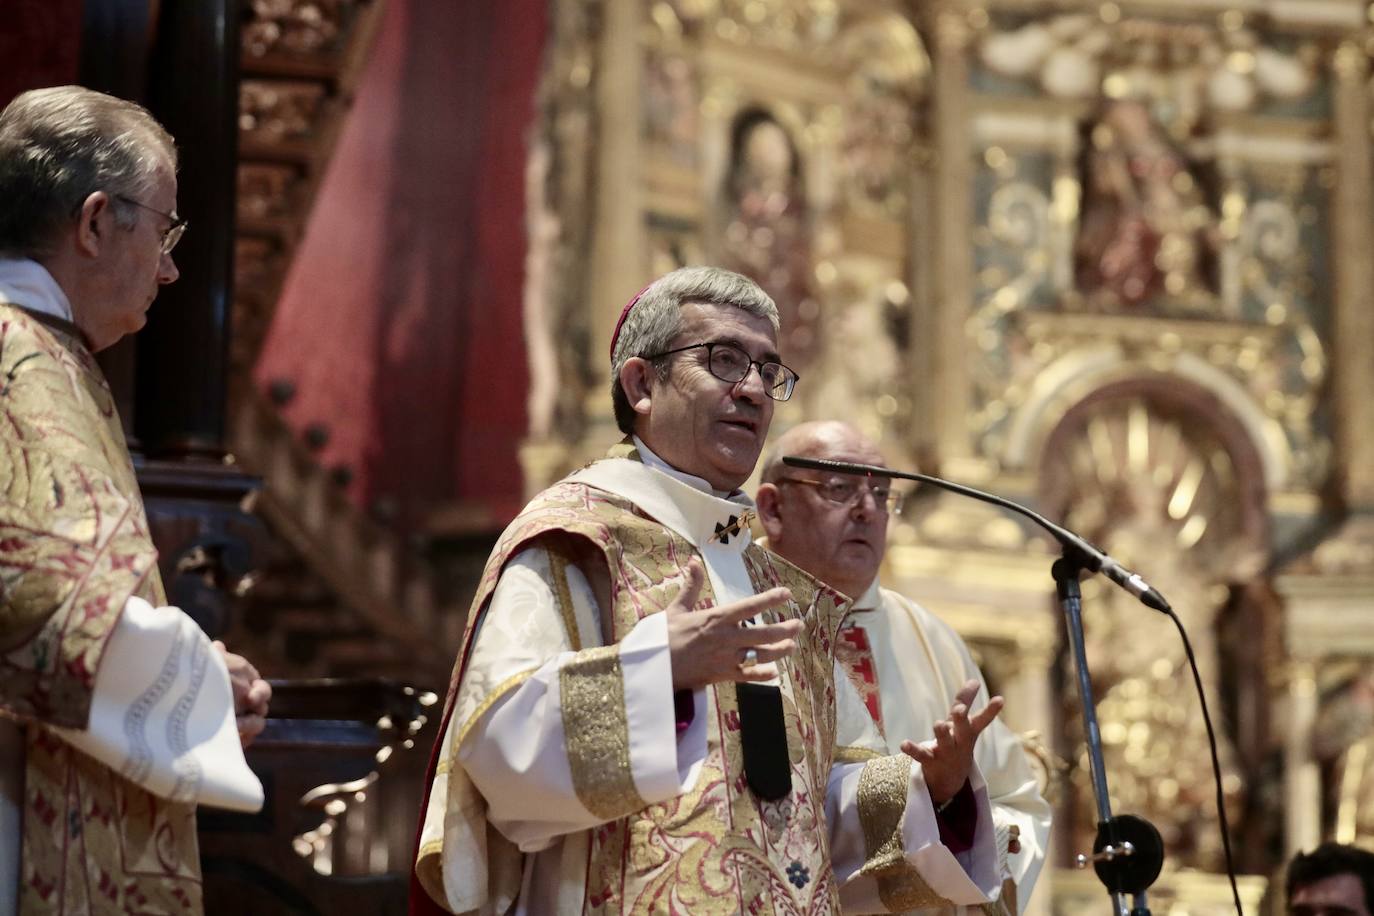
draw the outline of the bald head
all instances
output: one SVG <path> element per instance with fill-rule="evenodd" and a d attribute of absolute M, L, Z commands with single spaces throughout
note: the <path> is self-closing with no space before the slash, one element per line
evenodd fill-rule
<path fill-rule="evenodd" d="M 885 462 L 876 445 L 852 425 L 837 420 L 798 424 L 777 439 L 764 466 L 757 502 L 761 521 L 768 535 L 770 547 L 780 555 L 851 597 L 857 597 L 875 580 L 885 550 L 888 516 L 885 503 L 866 493 L 844 504 L 827 498 L 825 484 L 834 481 L 855 482 L 852 476 L 789 467 L 781 461 L 785 455 L 885 466 Z"/>
<path fill-rule="evenodd" d="M 785 456 L 815 458 L 887 466 L 876 445 L 851 424 L 840 421 L 812 421 L 794 426 L 777 439 L 769 454 L 760 479 L 766 483 L 774 483 L 780 478 L 792 474 L 796 470 L 785 465 L 781 459 Z"/>

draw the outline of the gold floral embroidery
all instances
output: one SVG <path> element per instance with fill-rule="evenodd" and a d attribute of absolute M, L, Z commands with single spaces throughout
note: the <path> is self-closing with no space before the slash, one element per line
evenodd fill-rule
<path fill-rule="evenodd" d="M 576 795 L 589 812 L 608 820 L 618 818 L 647 806 L 633 782 L 629 749 L 630 741 L 625 706 L 623 677 L 618 646 L 613 645 L 585 651 L 560 669 L 560 690 L 567 752 Z"/>
<path fill-rule="evenodd" d="M 0 636 L 12 644 L 39 623 L 38 633 L 11 647 L 0 661 L 0 690 L 8 710 L 45 723 L 83 727 L 108 636 L 131 594 L 165 605 L 143 506 L 112 396 L 90 352 L 68 332 L 53 329 L 13 306 L 0 301 L 0 426 L 0 577 L 7 595 L 0 605 Z M 59 915 L 94 912 L 200 913 L 200 874 L 193 806 L 156 798 L 40 727 L 27 729 L 19 912 Z"/>
<path fill-rule="evenodd" d="M 193 806 L 156 798 L 42 729 L 30 729 L 26 749 L 26 809 L 23 821 L 23 845 L 19 913 L 65 916 L 93 913 L 202 913 L 200 870 Z"/>
<path fill-rule="evenodd" d="M 0 443 L 0 575 L 7 600 L 0 604 L 0 639 L 12 644 L 39 623 L 42 629 L 0 657 L 0 676 L 6 704 L 12 711 L 52 724 L 84 728 L 94 681 L 109 634 L 130 595 L 140 595 L 155 605 L 165 603 L 141 499 L 111 394 L 94 360 L 80 343 L 40 324 L 18 308 L 0 303 L 0 416 L 5 432 Z"/>
<path fill-rule="evenodd" d="M 948 901 L 933 890 L 905 858 L 901 830 L 910 780 L 911 759 L 899 754 L 874 759 L 866 763 L 861 773 L 857 794 L 860 821 L 864 832 L 867 861 L 858 874 L 874 876 L 877 880 L 880 899 L 889 911 L 901 911 L 924 907 L 949 905 Z"/>

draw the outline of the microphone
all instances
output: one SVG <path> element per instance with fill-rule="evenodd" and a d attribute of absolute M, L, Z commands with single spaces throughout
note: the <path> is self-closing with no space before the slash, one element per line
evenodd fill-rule
<path fill-rule="evenodd" d="M 930 475 L 896 470 L 884 467 L 794 456 L 784 456 L 781 461 L 788 466 L 843 474 L 911 480 L 929 484 L 948 491 L 997 506 L 1030 519 L 1054 537 L 1067 553 L 1074 554 L 1080 565 L 1091 572 L 1099 572 L 1134 596 L 1148 607 L 1167 614 L 1169 606 L 1163 595 L 1137 574 L 1124 567 L 1107 554 L 1083 538 L 1026 507 L 1000 496 Z"/>

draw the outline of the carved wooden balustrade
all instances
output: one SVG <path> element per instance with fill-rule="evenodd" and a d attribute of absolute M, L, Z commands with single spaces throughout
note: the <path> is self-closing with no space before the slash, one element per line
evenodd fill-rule
<path fill-rule="evenodd" d="M 399 914 L 406 912 L 405 862 L 394 861 L 393 849 L 409 851 L 426 755 L 409 751 L 416 743 L 427 747 L 433 736 L 423 730 L 437 696 L 386 680 L 275 681 L 271 720 L 247 753 L 249 763 L 262 781 L 266 798 L 263 810 L 253 815 L 201 810 L 199 820 L 207 915 L 253 913 L 259 916 L 344 913 Z"/>

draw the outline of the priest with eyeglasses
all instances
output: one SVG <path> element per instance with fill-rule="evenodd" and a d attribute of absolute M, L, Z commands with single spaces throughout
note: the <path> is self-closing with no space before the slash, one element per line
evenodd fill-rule
<path fill-rule="evenodd" d="M 177 155 L 173 138 L 138 104 L 76 86 L 60 86 L 23 92 L 0 111 L 0 433 L 0 916 L 204 912 L 196 822 L 198 804 L 254 812 L 263 804 L 263 790 L 241 750 L 264 729 L 272 689 L 248 661 L 209 639 L 189 615 L 167 604 L 148 521 L 114 397 L 93 355 L 142 328 L 159 289 L 180 276 L 171 254 L 187 225 L 177 213 Z"/>
<path fill-rule="evenodd" d="M 967 646 L 955 629 L 918 603 L 879 584 L 879 571 L 886 551 L 889 519 L 902 509 L 902 494 L 892 488 L 892 479 L 877 473 L 870 477 L 788 467 L 782 459 L 789 456 L 886 467 L 878 446 L 855 427 L 842 421 L 820 421 L 796 425 L 777 439 L 764 466 L 756 500 L 769 549 L 856 599 L 837 637 L 836 654 L 840 667 L 859 693 L 871 718 L 895 750 L 915 737 L 934 734 L 937 742 L 948 739 L 939 724 L 953 704 L 969 705 L 989 691 Z M 974 758 L 990 798 L 1002 884 L 996 912 L 1013 916 L 1025 910 L 1046 856 L 1051 815 L 1022 740 L 999 719 L 990 724 L 977 740 Z M 942 902 L 923 908 L 924 916 L 957 912 L 953 902 Z M 912 747 L 919 760 L 925 749 Z M 961 803 L 957 792 L 950 808 Z"/>
<path fill-rule="evenodd" d="M 624 308 L 611 341 L 612 402 L 624 440 L 603 457 L 539 494 L 502 534 L 485 569 L 459 650 L 430 774 L 412 883 L 412 913 L 795 913 L 888 912 L 939 900 L 981 906 L 998 894 L 999 874 L 989 803 L 972 758 L 972 744 L 1002 706 L 998 697 L 979 710 L 952 709 L 948 723 L 956 736 L 921 759 L 887 752 L 856 691 L 835 665 L 836 639 L 849 605 L 845 596 L 752 542 L 753 503 L 739 489 L 755 467 L 777 402 L 788 400 L 798 379 L 777 353 L 778 313 L 773 301 L 752 281 L 724 270 L 692 266 L 654 281 Z"/>

